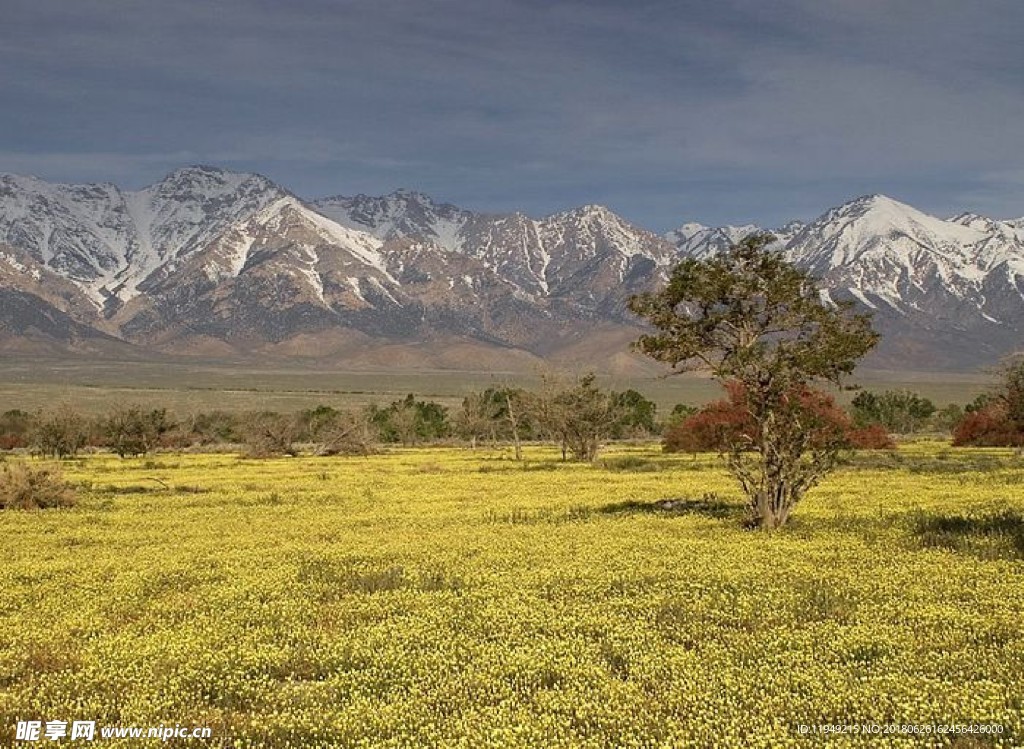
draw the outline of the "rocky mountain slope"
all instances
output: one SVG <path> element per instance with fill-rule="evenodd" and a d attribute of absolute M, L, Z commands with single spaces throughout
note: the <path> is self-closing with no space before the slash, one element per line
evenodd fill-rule
<path fill-rule="evenodd" d="M 0 327 L 4 340 L 49 337 L 57 345 L 94 338 L 169 353 L 279 355 L 378 361 L 381 348 L 403 347 L 399 366 L 431 365 L 475 368 L 485 361 L 520 365 L 558 356 L 620 355 L 638 327 L 624 306 L 630 294 L 661 285 L 678 258 L 719 252 L 759 227 L 707 227 L 690 222 L 662 237 L 635 226 L 601 206 L 590 205 L 538 219 L 519 214 L 481 215 L 405 190 L 381 197 L 333 197 L 306 202 L 261 176 L 190 166 L 141 191 L 129 192 L 112 185 L 53 185 L 28 177 L 0 176 Z M 774 231 L 788 257 L 820 277 L 829 298 L 851 298 L 873 311 L 886 339 L 874 362 L 888 367 L 973 369 L 1023 345 L 1024 335 L 1024 220 L 1000 221 L 967 213 L 945 221 L 877 194 L 851 201 L 806 224 L 794 222 Z"/>

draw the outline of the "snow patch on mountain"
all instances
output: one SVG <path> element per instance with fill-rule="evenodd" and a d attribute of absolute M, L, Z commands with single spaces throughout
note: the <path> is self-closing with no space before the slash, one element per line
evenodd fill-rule
<path fill-rule="evenodd" d="M 41 279 L 42 273 L 40 269 L 35 267 L 31 268 L 23 263 L 11 253 L 0 252 L 0 261 L 6 264 L 11 270 L 37 281 Z"/>
<path fill-rule="evenodd" d="M 386 265 L 380 253 L 382 242 L 370 234 L 345 227 L 338 223 L 307 208 L 294 198 L 283 198 L 264 211 L 265 220 L 269 224 L 267 228 L 273 230 L 275 221 L 281 221 L 285 209 L 293 211 L 315 228 L 326 244 L 339 244 L 364 263 L 375 268 L 389 278 Z"/>

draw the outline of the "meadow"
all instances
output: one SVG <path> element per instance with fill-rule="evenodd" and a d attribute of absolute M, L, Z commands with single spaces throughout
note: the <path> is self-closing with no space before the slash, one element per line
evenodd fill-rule
<path fill-rule="evenodd" d="M 270 367 L 265 362 L 193 361 L 178 359 L 157 362 L 25 357 L 0 357 L 0 404 L 6 404 L 0 411 L 15 407 L 29 412 L 65 401 L 84 413 L 99 414 L 129 402 L 148 408 L 166 408 L 178 414 L 215 410 L 240 411 L 262 410 L 293 412 L 325 404 L 337 407 L 363 406 L 373 402 L 385 404 L 410 394 L 456 408 L 468 392 L 512 386 L 536 389 L 540 383 L 540 372 L 350 370 L 292 366 Z M 871 370 L 858 372 L 859 381 L 867 390 L 909 389 L 931 399 L 939 408 L 952 402 L 968 403 L 994 383 L 991 375 Z M 692 374 L 667 377 L 662 374 L 626 377 L 601 374 L 598 381 L 604 387 L 620 391 L 634 388 L 656 403 L 660 412 L 667 415 L 678 402 L 699 405 L 721 397 L 721 387 L 706 377 Z M 845 392 L 837 394 L 841 403 L 847 403 L 853 395 Z M 585 367 L 566 369 L 564 373 L 583 374 Z"/>
<path fill-rule="evenodd" d="M 364 458 L 290 458 L 256 461 L 225 454 L 162 454 L 128 461 L 102 453 L 67 462 L 64 475 L 79 488 L 73 509 L 0 512 L 0 744 L 11 745 L 18 720 L 94 720 L 101 724 L 211 726 L 213 739 L 161 745 L 220 747 L 742 747 L 822 746 L 824 739 L 797 731 L 800 724 L 1000 724 L 1003 734 L 831 736 L 828 746 L 1021 746 L 1024 742 L 1024 465 L 1006 449 L 960 449 L 924 442 L 855 457 L 801 503 L 790 525 L 772 535 L 743 529 L 742 497 L 714 456 L 663 455 L 655 444 L 607 449 L 594 466 L 560 462 L 555 450 L 530 445 L 521 464 L 505 449 L 404 449 Z M 96 740 L 102 746 L 157 745 L 157 741 Z"/>

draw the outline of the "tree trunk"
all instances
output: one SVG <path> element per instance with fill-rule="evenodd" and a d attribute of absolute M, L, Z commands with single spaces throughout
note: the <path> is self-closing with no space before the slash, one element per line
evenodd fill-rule
<path fill-rule="evenodd" d="M 516 461 L 522 461 L 522 449 L 518 429 L 518 421 L 513 409 L 510 394 L 506 391 L 505 395 L 506 399 L 507 412 L 512 434 Z"/>
<path fill-rule="evenodd" d="M 774 481 L 754 495 L 751 507 L 757 527 L 763 530 L 774 530 L 782 526 L 786 523 L 794 502 L 790 489 L 784 481 Z"/>

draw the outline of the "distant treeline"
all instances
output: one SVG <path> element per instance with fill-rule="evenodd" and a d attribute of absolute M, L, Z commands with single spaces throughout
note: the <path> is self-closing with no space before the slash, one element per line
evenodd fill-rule
<path fill-rule="evenodd" d="M 592 374 L 572 380 L 547 378 L 539 389 L 492 388 L 468 394 L 454 410 L 412 394 L 386 405 L 374 404 L 361 408 L 337 408 L 325 405 L 291 414 L 257 410 L 241 413 L 216 411 L 175 414 L 163 408 L 147 409 L 137 405 L 118 407 L 99 417 L 87 417 L 68 404 L 34 412 L 11 410 L 0 415 L 0 449 L 28 449 L 39 454 L 60 458 L 72 457 L 86 447 L 109 449 L 124 457 L 142 455 L 159 448 L 176 449 L 229 446 L 255 456 L 298 454 L 299 450 L 322 454 L 369 454 L 382 445 L 414 445 L 461 441 L 474 446 L 482 442 L 514 444 L 518 452 L 523 441 L 552 441 L 560 444 L 567 458 L 593 460 L 602 441 L 622 439 L 650 439 L 660 434 L 664 425 L 657 420 L 655 403 L 633 389 L 619 392 L 599 388 Z"/>
<path fill-rule="evenodd" d="M 57 458 L 73 457 L 84 448 L 106 448 L 124 457 L 142 455 L 157 449 L 240 449 L 253 456 L 293 455 L 303 451 L 322 455 L 371 453 L 386 445 L 413 445 L 460 442 L 474 447 L 481 443 L 512 445 L 520 458 L 522 442 L 544 441 L 560 445 L 565 459 L 593 461 L 603 441 L 662 437 L 666 451 L 712 451 L 741 438 L 749 427 L 741 393 L 732 387 L 726 398 L 699 408 L 679 403 L 662 418 L 653 402 L 632 388 L 621 392 L 599 388 L 592 374 L 571 380 L 547 378 L 537 390 L 497 386 L 466 395 L 459 407 L 451 408 L 410 395 L 385 405 L 375 404 L 360 408 L 337 408 L 325 405 L 291 414 L 255 410 L 247 413 L 215 411 L 180 414 L 133 405 L 119 407 L 100 417 L 87 417 L 68 404 L 34 412 L 12 409 L 0 415 L 0 450 L 22 449 Z M 891 436 L 925 432 L 952 433 L 954 445 L 1021 446 L 1024 442 L 1024 421 L 1018 423 L 1006 387 L 964 406 L 950 405 L 938 410 L 930 400 L 910 391 L 860 392 L 845 411 L 824 393 L 812 393 L 819 425 L 842 434 L 853 448 L 891 448 Z"/>

